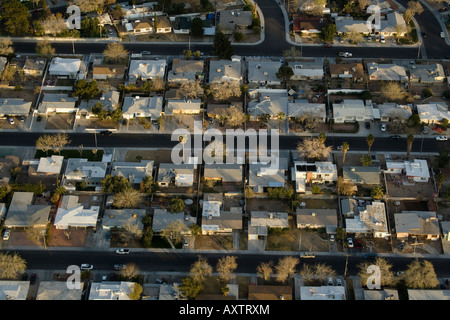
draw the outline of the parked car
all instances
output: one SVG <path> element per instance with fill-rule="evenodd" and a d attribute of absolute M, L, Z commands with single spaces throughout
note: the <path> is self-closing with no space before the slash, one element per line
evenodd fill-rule
<path fill-rule="evenodd" d="M 25 120 L 25 117 L 23 116 L 22 115 L 19 119 L 19 120 L 22 124 Z"/>
<path fill-rule="evenodd" d="M 361 241 L 360 239 L 355 239 L 355 240 L 354 244 L 357 249 L 361 249 L 362 248 Z"/>
<path fill-rule="evenodd" d="M 340 52 L 339 55 L 339 57 L 345 57 L 347 58 L 352 57 L 352 53 L 348 52 Z"/>
<path fill-rule="evenodd" d="M 126 269 L 126 265 L 122 264 L 115 264 L 114 266 L 114 270 L 122 270 Z"/>
<path fill-rule="evenodd" d="M 444 7 L 440 9 L 439 8 L 439 12 L 446 12 L 448 9 Z"/>
<path fill-rule="evenodd" d="M 384 124 L 381 124 L 381 131 L 384 132 L 386 131 L 386 124 L 382 123 Z"/>
<path fill-rule="evenodd" d="M 331 234 L 329 240 L 332 242 L 336 241 L 335 240 L 335 235 L 333 234 Z"/>
<path fill-rule="evenodd" d="M 91 270 L 93 269 L 93 265 L 92 264 L 88 264 L 84 263 L 86 264 L 81 264 L 81 265 L 80 269 L 83 270 Z"/>
<path fill-rule="evenodd" d="M 332 46 L 332 44 L 326 43 L 328 44 L 323 44 L 323 46 L 321 47 L 327 48 L 331 48 Z"/>
<path fill-rule="evenodd" d="M 3 232 L 3 234 L 2 239 L 5 240 L 5 241 L 10 239 L 10 231 L 9 229 L 5 229 Z"/>
<path fill-rule="evenodd" d="M 187 238 L 184 238 L 184 245 L 186 248 L 189 244 L 189 238 L 185 237 Z"/>
<path fill-rule="evenodd" d="M 367 253 L 363 255 L 363 258 L 366 259 L 373 259 L 377 257 L 377 254 L 375 253 Z"/>
<path fill-rule="evenodd" d="M 342 286 L 343 284 L 342 285 L 342 280 L 338 278 L 337 280 L 336 278 L 336 286 Z"/>
<path fill-rule="evenodd" d="M 107 130 L 104 130 L 100 131 L 100 134 L 103 136 L 108 136 L 112 134 L 112 131 Z"/>
<path fill-rule="evenodd" d="M 380 41 L 381 43 L 385 43 L 385 37 L 382 35 L 381 34 Z"/>
<path fill-rule="evenodd" d="M 440 36 L 441 38 L 445 38 L 445 33 L 444 32 L 440 32 Z"/>
<path fill-rule="evenodd" d="M 436 139 L 438 141 L 446 141 L 449 139 L 445 136 L 437 136 Z"/>
<path fill-rule="evenodd" d="M 306 252 L 304 253 L 299 257 L 304 258 L 315 258 L 315 254 L 310 252 Z"/>
<path fill-rule="evenodd" d="M 130 250 L 128 249 L 120 248 L 122 249 L 117 249 L 116 252 L 118 254 L 129 254 L 130 252 Z"/>
<path fill-rule="evenodd" d="M 333 286 L 334 284 L 333 279 L 330 277 L 329 276 L 327 283 L 328 286 Z"/>
<path fill-rule="evenodd" d="M 366 129 L 370 129 L 370 125 L 371 126 L 369 121 L 365 122 L 365 125 Z"/>
<path fill-rule="evenodd" d="M 392 140 L 400 140 L 401 136 L 399 135 L 394 135 L 389 138 Z"/>
<path fill-rule="evenodd" d="M 424 126 L 422 133 L 424 134 L 428 134 L 429 130 L 430 129 L 426 126 Z"/>
<path fill-rule="evenodd" d="M 8 118 L 8 120 L 11 125 L 15 123 L 13 118 Z"/>
<path fill-rule="evenodd" d="M 352 238 L 348 238 L 347 241 L 348 246 L 349 248 L 353 248 L 354 247 L 353 240 Z"/>

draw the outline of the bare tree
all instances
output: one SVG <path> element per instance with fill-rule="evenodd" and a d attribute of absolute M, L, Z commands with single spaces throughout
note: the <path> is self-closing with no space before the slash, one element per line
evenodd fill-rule
<path fill-rule="evenodd" d="M 136 190 L 132 188 L 128 188 L 123 191 L 118 193 L 114 194 L 113 206 L 117 208 L 134 208 L 139 207 L 139 205 L 143 202 L 144 196 L 143 194 Z"/>
<path fill-rule="evenodd" d="M 46 34 L 50 34 L 53 36 L 55 36 L 67 30 L 67 25 L 64 19 L 60 13 L 56 13 L 58 14 L 52 14 L 45 18 L 45 19 L 41 20 L 41 25 L 44 30 L 45 35 Z"/>
<path fill-rule="evenodd" d="M 212 274 L 213 269 L 209 263 L 208 262 L 206 258 L 199 256 L 197 261 L 193 263 L 190 269 L 190 276 L 193 280 L 198 282 L 201 283 L 204 281 L 207 276 L 211 276 Z"/>
<path fill-rule="evenodd" d="M 241 96 L 242 92 L 238 81 L 232 81 L 230 82 L 214 83 L 210 85 L 209 91 L 215 101 L 224 101 L 229 99 L 232 97 L 237 97 Z"/>
<path fill-rule="evenodd" d="M 407 7 L 407 8 L 404 13 L 404 19 L 407 25 L 409 24 L 409 23 L 416 14 L 420 15 L 421 14 L 422 14 L 424 10 L 420 2 L 416 1 L 409 1 Z"/>
<path fill-rule="evenodd" d="M 344 177 L 338 177 L 337 186 L 337 193 L 340 195 L 351 196 L 355 194 L 357 190 L 357 189 L 356 185 L 350 182 L 345 181 L 343 178 Z"/>
<path fill-rule="evenodd" d="M 284 282 L 290 277 L 295 274 L 296 270 L 297 269 L 295 269 L 299 262 L 299 259 L 291 256 L 286 256 L 286 257 L 279 259 L 279 263 L 275 266 L 276 274 L 277 272 L 276 278 L 278 282 Z"/>
<path fill-rule="evenodd" d="M 439 285 L 439 281 L 435 272 L 434 267 L 432 263 L 426 260 L 421 261 L 417 260 L 413 260 L 408 266 L 404 276 L 408 288 L 423 289 L 434 289 Z"/>
<path fill-rule="evenodd" d="M 103 54 L 105 58 L 108 63 L 117 63 L 125 61 L 127 58 L 129 53 L 121 43 L 115 42 L 111 42 L 113 43 L 109 43 L 103 52 Z"/>
<path fill-rule="evenodd" d="M 174 248 L 174 243 L 179 243 L 183 241 L 184 237 L 184 235 L 188 233 L 189 232 L 189 228 L 181 221 L 175 221 L 171 223 L 166 227 L 166 229 L 161 230 L 161 236 L 162 236 L 167 239 L 173 248 Z"/>
<path fill-rule="evenodd" d="M 48 155 L 48 151 L 52 150 L 53 149 L 54 139 L 52 135 L 46 134 L 39 137 L 36 142 L 36 147 L 38 150 L 42 150 L 44 152 Z"/>
<path fill-rule="evenodd" d="M 60 153 L 61 150 L 67 145 L 71 142 L 68 135 L 65 133 L 58 133 L 54 135 L 54 139 L 53 141 L 54 143 L 52 147 L 53 151 Z"/>
<path fill-rule="evenodd" d="M 221 280 L 225 282 L 227 282 L 235 277 L 233 273 L 237 268 L 236 256 L 226 256 L 219 259 L 216 267 L 217 271 L 220 275 Z"/>
<path fill-rule="evenodd" d="M 6 38 L 0 38 L 0 55 L 6 56 L 11 55 L 14 53 L 13 43 L 12 42 L 10 38 L 4 37 Z"/>
<path fill-rule="evenodd" d="M 333 148 L 330 146 L 326 146 L 317 138 L 305 138 L 303 141 L 298 143 L 297 147 L 297 151 L 304 154 L 307 158 L 312 159 L 322 159 L 327 158 Z"/>
<path fill-rule="evenodd" d="M 10 81 L 13 79 L 16 72 L 16 67 L 9 64 L 8 64 L 1 73 L 0 78 L 3 81 Z"/>
<path fill-rule="evenodd" d="M 257 275 L 267 281 L 268 280 L 269 280 L 273 272 L 273 263 L 271 262 L 261 262 L 257 267 Z"/>
<path fill-rule="evenodd" d="M 336 275 L 336 271 L 330 266 L 323 263 L 317 263 L 313 265 L 307 264 L 305 264 L 300 272 L 300 274 L 303 278 L 304 282 L 307 283 L 316 279 L 323 281 L 328 277 L 332 277 Z"/>
<path fill-rule="evenodd" d="M 368 268 L 372 265 L 376 265 L 380 270 L 380 286 L 391 286 L 395 285 L 396 281 L 394 274 L 392 270 L 392 265 L 388 261 L 383 258 L 377 257 L 375 263 L 371 261 L 364 262 L 358 265 L 359 270 L 358 275 L 360 277 L 362 285 L 366 287 L 370 278 L 369 278 L 372 274 Z"/>
<path fill-rule="evenodd" d="M 72 0 L 71 3 L 72 4 L 79 6 L 81 11 L 86 13 L 90 12 L 99 11 L 97 10 L 105 5 L 105 0 Z"/>
<path fill-rule="evenodd" d="M 124 269 L 121 270 L 121 274 L 124 278 L 129 279 L 131 279 L 137 275 L 138 275 L 139 271 L 139 270 L 136 264 L 134 263 L 128 263 L 130 264 L 126 264 Z"/>
<path fill-rule="evenodd" d="M 385 84 L 381 88 L 380 92 L 383 97 L 391 101 L 400 101 L 405 98 L 406 94 L 406 92 L 402 89 L 398 83 L 394 82 L 389 82 Z"/>
<path fill-rule="evenodd" d="M 196 99 L 203 94 L 203 89 L 200 83 L 200 81 L 184 81 L 180 86 L 179 90 L 183 96 L 189 99 Z"/>
<path fill-rule="evenodd" d="M 33 241 L 41 241 L 42 239 L 42 244 L 45 249 L 46 246 L 46 241 L 45 237 L 46 233 L 46 229 L 45 225 L 43 228 L 42 226 L 36 227 L 32 225 L 31 226 L 26 228 L 25 231 L 28 238 Z"/>
<path fill-rule="evenodd" d="M 41 40 L 43 41 L 38 41 L 36 45 L 36 53 L 41 56 L 50 59 L 55 53 L 55 49 L 52 47 L 50 42 L 46 40 Z"/>
<path fill-rule="evenodd" d="M 26 269 L 27 264 L 24 259 L 20 257 L 18 253 L 11 254 L 7 253 L 0 253 L 0 279 L 16 279 L 18 275 L 22 274 Z"/>

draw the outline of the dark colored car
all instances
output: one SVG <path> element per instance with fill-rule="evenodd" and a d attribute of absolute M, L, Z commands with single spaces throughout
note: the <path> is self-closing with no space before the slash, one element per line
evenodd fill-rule
<path fill-rule="evenodd" d="M 365 122 L 365 125 L 366 129 L 370 129 L 370 122 Z"/>
<path fill-rule="evenodd" d="M 394 135 L 389 138 L 392 140 L 399 140 L 401 137 L 398 135 Z"/>
<path fill-rule="evenodd" d="M 325 44 L 321 47 L 327 48 L 331 48 L 332 46 L 332 44 L 331 44 L 327 43 L 329 44 Z"/>
<path fill-rule="evenodd" d="M 377 257 L 377 254 L 375 253 L 367 253 L 363 255 L 364 259 L 373 259 Z"/>
<path fill-rule="evenodd" d="M 27 281 L 28 279 L 28 274 L 27 273 L 23 273 L 22 277 L 22 281 Z"/>
<path fill-rule="evenodd" d="M 103 136 L 108 136 L 112 134 L 112 132 L 108 130 L 102 130 L 104 131 L 100 131 L 100 134 Z"/>

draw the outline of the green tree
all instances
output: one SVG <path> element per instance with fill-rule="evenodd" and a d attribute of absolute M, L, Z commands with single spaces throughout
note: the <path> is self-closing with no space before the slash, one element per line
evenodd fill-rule
<path fill-rule="evenodd" d="M 291 67 L 287 66 L 281 66 L 276 74 L 276 77 L 279 79 L 284 81 L 285 83 L 286 88 L 287 86 L 287 84 L 294 74 L 294 73 Z"/>
<path fill-rule="evenodd" d="M 282 130 L 282 121 L 286 120 L 286 116 L 287 117 L 285 113 L 283 112 L 279 112 L 277 115 L 277 116 L 279 123 L 279 130 L 280 134 Z"/>
<path fill-rule="evenodd" d="M 326 140 L 326 134 L 323 132 L 322 132 L 318 135 L 317 139 L 321 142 L 320 143 L 324 144 Z"/>
<path fill-rule="evenodd" d="M 372 187 L 371 193 L 371 197 L 374 199 L 379 200 L 383 198 L 384 196 L 384 191 L 382 187 L 381 186 L 377 186 L 373 188 Z"/>
<path fill-rule="evenodd" d="M 142 180 L 140 184 L 140 191 L 147 194 L 152 194 L 155 190 L 157 186 L 157 185 L 153 180 L 152 176 L 145 176 Z"/>
<path fill-rule="evenodd" d="M 72 95 L 75 96 L 79 97 L 83 99 L 89 99 L 93 98 L 101 93 L 100 89 L 98 87 L 96 80 L 88 81 L 84 79 L 83 79 L 76 81 L 76 82 L 74 86 L 74 90 Z"/>
<path fill-rule="evenodd" d="M 366 154 L 367 155 L 363 155 L 360 160 L 361 161 L 361 165 L 364 166 L 371 166 L 372 164 L 372 159 L 370 155 Z"/>
<path fill-rule="evenodd" d="M 121 192 L 131 187 L 131 185 L 128 179 L 123 176 L 118 176 L 108 175 L 103 179 L 101 180 L 102 192 L 116 193 Z"/>
<path fill-rule="evenodd" d="M 212 53 L 217 56 L 221 59 L 230 59 L 234 52 L 234 49 L 228 37 L 223 33 L 219 31 L 219 32 L 216 33 L 212 47 Z"/>
<path fill-rule="evenodd" d="M 347 142 L 343 142 L 342 144 L 343 160 L 343 164 L 345 163 L 346 153 L 348 152 L 349 148 L 349 143 Z"/>
<path fill-rule="evenodd" d="M 3 2 L 1 8 L 1 15 L 3 22 L 4 27 L 7 32 L 12 35 L 17 36 L 23 36 L 29 32 L 30 28 L 29 18 L 30 16 L 29 12 L 26 6 L 17 0 L 7 0 Z"/>
<path fill-rule="evenodd" d="M 171 210 L 170 208 L 171 213 L 176 213 L 183 212 L 185 205 L 183 200 L 182 199 L 174 198 L 172 200 L 171 198 L 170 204 Z"/>
<path fill-rule="evenodd" d="M 98 18 L 85 18 L 81 20 L 81 27 L 80 32 L 82 37 L 85 37 L 90 38 L 99 36 L 100 32 L 100 22 Z"/>
<path fill-rule="evenodd" d="M 329 24 L 323 28 L 322 27 L 321 33 L 323 40 L 329 42 L 333 41 L 335 34 L 336 36 L 337 29 L 336 25 L 334 23 L 330 23 L 332 24 Z"/>
<path fill-rule="evenodd" d="M 184 277 L 186 278 L 182 278 L 182 284 L 180 285 L 180 289 L 184 296 L 185 296 L 192 299 L 196 297 L 199 292 L 203 289 L 203 284 L 199 281 L 192 279 L 194 278 L 188 277 Z"/>
<path fill-rule="evenodd" d="M 322 190 L 320 186 L 316 184 L 314 184 L 311 189 L 311 192 L 314 194 L 319 194 Z"/>
<path fill-rule="evenodd" d="M 191 32 L 192 36 L 197 37 L 201 37 L 204 35 L 204 31 L 203 20 L 199 17 L 195 17 L 191 22 Z"/>
<path fill-rule="evenodd" d="M 133 290 L 129 295 L 129 298 L 132 300 L 139 300 L 141 295 L 143 291 L 143 289 L 141 285 L 137 283 L 134 283 Z"/>
<path fill-rule="evenodd" d="M 375 137 L 371 134 L 370 134 L 366 137 L 366 141 L 367 143 L 369 148 L 368 149 L 368 155 L 370 155 L 370 151 L 373 144 L 375 140 Z"/>

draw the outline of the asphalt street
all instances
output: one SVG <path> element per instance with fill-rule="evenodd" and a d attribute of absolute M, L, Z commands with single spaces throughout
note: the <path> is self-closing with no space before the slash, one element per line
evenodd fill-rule
<path fill-rule="evenodd" d="M 287 255 L 296 256 L 295 252 L 282 253 L 266 252 L 260 253 L 238 252 L 172 252 L 138 251 L 132 252 L 128 255 L 119 255 L 112 251 L 94 251 L 84 250 L 80 251 L 68 250 L 18 250 L 19 255 L 27 261 L 27 269 L 65 270 L 69 265 L 79 265 L 83 263 L 93 264 L 95 270 L 113 270 L 114 264 L 120 264 L 135 263 L 140 270 L 146 272 L 158 271 L 181 272 L 189 272 L 190 266 L 197 260 L 199 255 L 207 258 L 210 265 L 215 266 L 220 258 L 226 255 L 236 256 L 238 265 L 236 273 L 255 273 L 257 266 L 262 262 L 272 262 L 276 264 L 279 259 Z M 344 274 L 346 262 L 345 254 L 326 254 L 316 255 L 316 259 L 301 259 L 301 263 L 324 263 L 333 267 L 338 274 Z M 450 276 L 447 259 L 435 257 L 427 257 L 426 260 L 432 262 L 438 277 L 446 277 Z M 392 263 L 394 272 L 404 270 L 414 257 L 386 256 L 385 259 Z M 359 255 L 349 255 L 347 269 L 348 275 L 356 275 L 359 270 L 358 265 L 365 260 L 360 253 Z"/>

